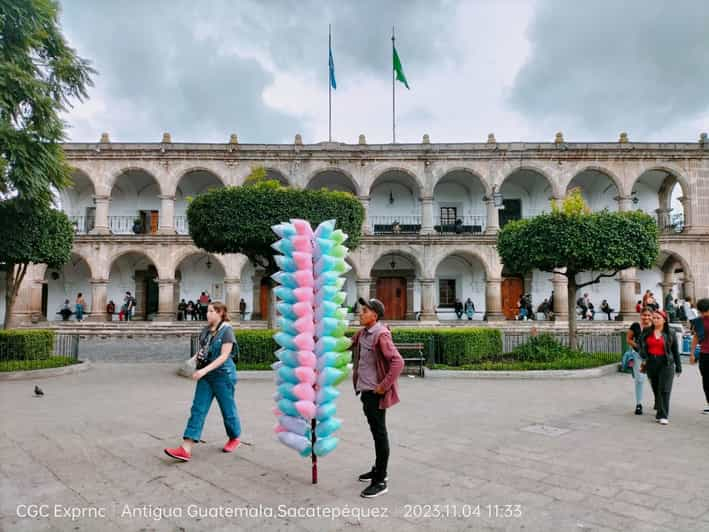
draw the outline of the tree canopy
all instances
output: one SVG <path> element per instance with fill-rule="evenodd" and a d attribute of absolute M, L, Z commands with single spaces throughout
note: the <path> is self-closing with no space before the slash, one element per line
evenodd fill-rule
<path fill-rule="evenodd" d="M 87 97 L 87 87 L 92 85 L 90 76 L 94 71 L 87 60 L 80 58 L 68 45 L 60 30 L 58 19 L 59 4 L 53 0 L 0 0 L 0 194 L 16 193 L 49 204 L 51 197 L 51 187 L 62 188 L 70 183 L 71 169 L 65 160 L 61 144 L 65 137 L 65 124 L 59 114 L 68 108 L 73 100 L 80 101 Z"/>
<path fill-rule="evenodd" d="M 277 239 L 270 226 L 295 218 L 307 219 L 315 226 L 325 220 L 337 219 L 337 226 L 350 236 L 345 244 L 352 250 L 360 243 L 364 210 L 358 199 L 348 193 L 323 190 L 305 190 L 282 187 L 278 182 L 252 179 L 249 184 L 239 187 L 228 187 L 212 190 L 193 199 L 188 206 L 187 214 L 191 237 L 197 246 L 209 252 L 218 253 L 240 253 L 247 256 L 254 264 L 263 266 L 269 274 L 276 271 L 271 244 Z"/>
<path fill-rule="evenodd" d="M 29 264 L 46 264 L 52 268 L 59 268 L 70 260 L 73 241 L 74 228 L 66 214 L 53 209 L 38 201 L 30 202 L 20 198 L 15 198 L 0 202 L 0 268 L 6 271 L 6 302 L 5 327 L 7 328 L 11 320 L 12 307 Z"/>
<path fill-rule="evenodd" d="M 569 334 L 571 347 L 576 346 L 575 322 L 576 289 L 592 284 L 599 283 L 603 277 L 613 277 L 622 270 L 630 268 L 650 269 L 655 263 L 659 254 L 658 231 L 654 218 L 639 211 L 589 213 L 578 191 L 573 191 L 564 201 L 562 205 L 553 205 L 552 213 L 507 223 L 498 234 L 497 249 L 503 263 L 510 272 L 522 275 L 535 269 L 567 276 L 568 288 Z M 577 284 L 576 275 L 583 272 L 595 272 L 590 281 Z"/>

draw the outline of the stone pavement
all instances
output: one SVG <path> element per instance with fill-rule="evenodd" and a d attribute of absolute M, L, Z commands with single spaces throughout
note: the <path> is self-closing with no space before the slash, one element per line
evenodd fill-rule
<path fill-rule="evenodd" d="M 653 415 L 633 416 L 632 378 L 619 374 L 583 381 L 444 380 L 401 378 L 402 403 L 388 412 L 391 446 L 389 494 L 370 500 L 360 498 L 356 476 L 373 462 L 373 445 L 357 399 L 344 384 L 338 406 L 344 422 L 339 449 L 320 460 L 320 484 L 310 485 L 310 463 L 274 440 L 270 381 L 244 379 L 237 385 L 237 402 L 242 419 L 244 444 L 233 456 L 219 452 L 225 438 L 217 405 L 213 405 L 203 436 L 207 443 L 198 447 L 190 464 L 173 463 L 161 450 L 178 443 L 189 411 L 194 383 L 174 375 L 175 364 L 96 363 L 88 372 L 42 380 L 45 398 L 32 397 L 34 381 L 0 382 L 0 433 L 0 530 L 399 530 L 709 530 L 709 417 L 700 413 L 703 405 L 697 368 L 687 365 L 673 392 L 670 426 L 654 424 Z M 651 392 L 647 387 L 645 406 L 651 408 Z M 333 511 L 347 516 L 331 518 Z"/>

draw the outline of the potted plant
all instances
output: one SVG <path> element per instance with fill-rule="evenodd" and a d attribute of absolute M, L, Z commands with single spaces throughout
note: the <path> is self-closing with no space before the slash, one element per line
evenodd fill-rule
<path fill-rule="evenodd" d="M 141 218 L 137 217 L 133 220 L 133 225 L 132 229 L 135 234 L 141 234 L 143 231 L 143 226 Z"/>

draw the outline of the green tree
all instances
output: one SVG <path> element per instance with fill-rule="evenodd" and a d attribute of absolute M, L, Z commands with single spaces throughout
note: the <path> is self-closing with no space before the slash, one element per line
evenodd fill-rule
<path fill-rule="evenodd" d="M 69 47 L 60 30 L 58 19 L 59 4 L 53 0 L 0 0 L 0 194 L 17 193 L 49 204 L 51 197 L 51 187 L 62 188 L 70 183 L 71 169 L 65 160 L 61 144 L 65 137 L 65 124 L 59 114 L 68 108 L 73 100 L 81 101 L 87 97 L 86 87 L 93 85 L 90 77 L 95 71 Z"/>
<path fill-rule="evenodd" d="M 0 268 L 6 272 L 6 306 L 4 327 L 9 328 L 12 312 L 18 292 L 30 264 L 46 264 L 52 268 L 59 268 L 70 259 L 74 233 L 72 224 L 65 213 L 55 210 L 38 201 L 29 202 L 20 198 L 15 198 L 0 202 Z"/>
<path fill-rule="evenodd" d="M 278 239 L 270 227 L 293 218 L 299 218 L 309 220 L 314 227 L 325 220 L 336 219 L 338 228 L 342 229 L 349 237 L 346 244 L 350 250 L 356 248 L 360 241 L 364 210 L 358 199 L 348 193 L 323 190 L 306 190 L 282 187 L 277 181 L 263 181 L 260 170 L 256 168 L 246 181 L 246 185 L 239 187 L 227 187 L 213 190 L 196 197 L 189 204 L 187 214 L 191 237 L 198 247 L 212 253 L 239 253 L 247 256 L 255 266 L 261 266 L 268 277 L 277 271 L 272 244 Z"/>
<path fill-rule="evenodd" d="M 534 269 L 561 274 L 567 277 L 568 287 L 569 341 L 572 348 L 576 348 L 576 291 L 585 286 L 597 283 L 604 277 L 613 277 L 622 270 L 629 268 L 649 269 L 656 262 L 659 252 L 658 233 L 655 221 L 651 216 L 641 212 L 609 212 L 589 213 L 578 191 L 570 193 L 561 206 L 554 206 L 552 213 L 508 223 L 498 234 L 497 247 L 502 261 L 509 270 L 519 274 L 524 274 Z M 577 282 L 577 275 L 584 272 L 600 272 L 587 282 Z"/>

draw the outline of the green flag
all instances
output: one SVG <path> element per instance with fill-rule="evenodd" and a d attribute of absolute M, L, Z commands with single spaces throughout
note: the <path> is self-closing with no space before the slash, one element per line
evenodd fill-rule
<path fill-rule="evenodd" d="M 404 84 L 407 89 L 410 89 L 407 80 L 403 71 L 403 68 L 396 49 L 393 45 L 393 67 L 396 74 L 396 79 Z"/>

